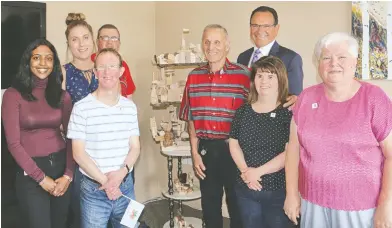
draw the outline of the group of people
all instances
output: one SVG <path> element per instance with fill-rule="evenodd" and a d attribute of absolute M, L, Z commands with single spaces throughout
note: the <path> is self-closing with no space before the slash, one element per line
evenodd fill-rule
<path fill-rule="evenodd" d="M 200 178 L 201 201 L 204 220 L 207 228 L 222 228 L 222 197 L 225 192 L 231 228 L 254 228 L 258 227 L 283 228 L 299 226 L 305 228 L 392 228 L 392 101 L 379 87 L 355 79 L 358 54 L 358 41 L 347 33 L 330 33 L 321 38 L 314 48 L 314 63 L 323 83 L 302 90 L 303 73 L 301 57 L 293 51 L 279 45 L 275 39 L 279 29 L 278 16 L 275 10 L 269 7 L 261 6 L 253 11 L 250 17 L 250 36 L 255 46 L 240 54 L 236 64 L 227 60 L 230 44 L 227 30 L 220 25 L 209 25 L 203 30 L 202 45 L 208 64 L 195 69 L 188 75 L 179 115 L 181 119 L 188 122 L 194 171 Z"/>
<path fill-rule="evenodd" d="M 222 209 L 222 197 L 225 192 L 231 228 L 248 228 L 259 227 L 282 228 L 299 226 L 305 228 L 392 228 L 392 101 L 379 87 L 355 79 L 359 43 L 347 33 L 330 33 L 320 39 L 314 48 L 314 63 L 323 83 L 303 89 L 302 58 L 295 52 L 278 44 L 276 38 L 280 27 L 277 13 L 273 8 L 262 6 L 255 9 L 250 16 L 250 36 L 255 46 L 238 55 L 237 64 L 228 60 L 230 45 L 228 32 L 223 26 L 216 24 L 207 25 L 203 31 L 202 48 L 208 63 L 191 71 L 188 76 L 178 116 L 188 124 L 194 172 L 200 179 L 201 201 L 204 221 L 207 228 L 223 228 Z M 134 199 L 134 186 L 133 167 L 140 153 L 139 132 L 136 107 L 130 98 L 135 89 L 127 66 L 119 53 L 120 33 L 114 25 L 104 25 L 99 29 L 97 39 L 98 51 L 95 55 L 92 29 L 82 14 L 70 14 L 67 19 L 66 39 L 73 61 L 61 67 L 56 50 L 50 42 L 41 39 L 34 42 L 26 49 L 13 85 L 3 95 L 2 114 L 8 146 L 19 167 L 16 177 L 17 197 L 30 228 L 66 227 L 69 204 L 72 203 L 72 220 L 84 228 L 105 227 L 110 219 L 113 228 L 121 227 L 120 220 L 129 201 L 123 195 Z"/>
<path fill-rule="evenodd" d="M 70 13 L 66 19 L 67 28 L 65 32 L 67 43 L 67 54 L 72 53 L 72 61 L 61 66 L 56 48 L 46 39 L 39 39 L 32 42 L 23 53 L 18 72 L 12 85 L 3 95 L 2 116 L 8 147 L 18 166 L 16 177 L 16 194 L 26 227 L 36 228 L 95 227 L 107 227 L 108 223 L 114 228 L 123 227 L 120 223 L 130 198 L 134 199 L 134 174 L 133 167 L 140 153 L 139 130 L 136 107 L 132 100 L 132 95 L 135 89 L 128 65 L 118 52 L 121 44 L 119 31 L 113 24 L 105 24 L 100 28 L 96 39 L 98 51 L 96 50 L 92 27 L 87 23 L 83 14 Z"/>

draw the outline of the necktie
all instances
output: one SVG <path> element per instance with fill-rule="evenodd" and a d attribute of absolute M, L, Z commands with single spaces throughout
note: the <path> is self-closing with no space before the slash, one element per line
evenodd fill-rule
<path fill-rule="evenodd" d="M 258 49 L 256 49 L 254 53 L 253 59 L 252 60 L 252 64 L 258 60 L 261 56 L 261 51 Z"/>

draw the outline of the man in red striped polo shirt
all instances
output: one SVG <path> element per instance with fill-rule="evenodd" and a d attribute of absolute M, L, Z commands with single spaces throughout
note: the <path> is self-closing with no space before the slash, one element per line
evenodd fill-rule
<path fill-rule="evenodd" d="M 242 228 L 234 190 L 236 172 L 236 166 L 231 157 L 227 140 L 229 136 L 231 122 L 235 112 L 247 99 L 250 83 L 250 72 L 248 68 L 242 65 L 230 62 L 226 57 L 230 48 L 227 30 L 222 26 L 213 24 L 206 26 L 203 32 L 202 45 L 208 64 L 191 71 L 188 77 L 179 113 L 180 119 L 187 121 L 191 144 L 191 150 L 195 172 L 200 178 L 201 200 L 204 220 L 207 228 L 223 228 L 222 214 L 221 210 L 222 204 L 223 189 L 225 190 L 231 228 Z"/>

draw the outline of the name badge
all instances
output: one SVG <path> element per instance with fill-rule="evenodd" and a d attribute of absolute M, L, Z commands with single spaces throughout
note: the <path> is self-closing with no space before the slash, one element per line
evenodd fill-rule
<path fill-rule="evenodd" d="M 272 113 L 269 115 L 273 118 L 277 117 L 276 116 L 276 113 Z"/>

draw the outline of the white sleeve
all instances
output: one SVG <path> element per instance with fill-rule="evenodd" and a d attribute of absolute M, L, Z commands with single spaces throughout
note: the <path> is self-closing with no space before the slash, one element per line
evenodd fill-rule
<path fill-rule="evenodd" d="M 68 129 L 67 138 L 72 139 L 78 139 L 85 140 L 86 136 L 86 127 L 87 119 L 85 111 L 81 110 L 79 105 L 75 105 L 73 108 L 68 126 Z"/>

